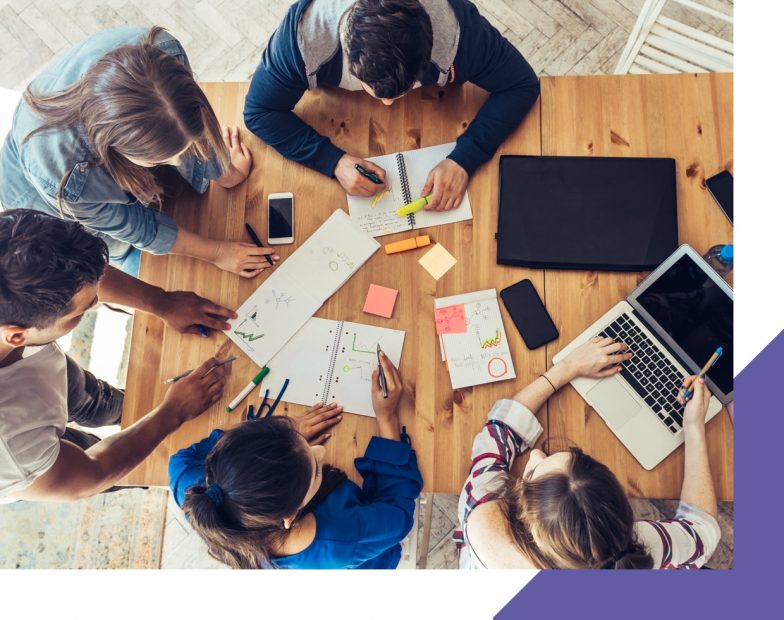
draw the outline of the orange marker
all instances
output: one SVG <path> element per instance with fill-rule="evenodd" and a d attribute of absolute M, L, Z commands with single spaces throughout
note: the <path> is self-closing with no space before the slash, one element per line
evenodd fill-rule
<path fill-rule="evenodd" d="M 390 254 L 397 253 L 427 246 L 431 243 L 429 235 L 423 235 L 391 243 L 385 245 L 385 253 L 389 255 Z"/>

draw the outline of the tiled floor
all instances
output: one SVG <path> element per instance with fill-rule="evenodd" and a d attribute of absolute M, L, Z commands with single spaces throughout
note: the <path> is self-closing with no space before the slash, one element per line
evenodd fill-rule
<path fill-rule="evenodd" d="M 64 50 L 99 29 L 126 24 L 166 26 L 183 44 L 198 78 L 203 81 L 235 81 L 248 79 L 257 65 L 267 41 L 290 6 L 292 0 L 203 0 L 192 2 L 180 0 L 38 0 L 0 0 L 0 87 L 22 90 L 38 71 Z M 537 72 L 544 75 L 611 73 L 627 39 L 644 0 L 474 0 L 483 15 L 523 53 Z M 732 39 L 731 26 L 711 20 L 702 21 L 675 5 L 665 9 L 665 13 L 726 39 Z M 732 13 L 732 0 L 700 0 L 726 13 Z"/>

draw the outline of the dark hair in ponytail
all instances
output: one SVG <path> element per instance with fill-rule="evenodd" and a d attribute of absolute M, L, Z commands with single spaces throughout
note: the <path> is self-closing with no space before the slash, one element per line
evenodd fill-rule
<path fill-rule="evenodd" d="M 191 525 L 206 542 L 211 556 L 233 568 L 275 568 L 270 559 L 290 532 L 283 527 L 283 520 L 297 514 L 310 486 L 313 472 L 312 460 L 305 439 L 296 429 L 294 422 L 287 417 L 275 416 L 263 420 L 247 422 L 224 433 L 210 452 L 205 462 L 205 485 L 192 486 L 187 492 L 183 507 Z M 300 514 L 310 511 L 347 477 L 338 470 L 333 470 L 328 477 L 324 467 L 324 481 L 316 496 Z"/>
<path fill-rule="evenodd" d="M 516 542 L 523 554 L 538 568 L 573 568 L 650 569 L 653 565 L 653 560 L 645 547 L 636 539 L 631 506 L 618 480 L 606 466 L 576 448 L 572 448 L 567 471 L 545 474 L 533 480 L 526 480 L 508 475 L 498 496 Z"/>

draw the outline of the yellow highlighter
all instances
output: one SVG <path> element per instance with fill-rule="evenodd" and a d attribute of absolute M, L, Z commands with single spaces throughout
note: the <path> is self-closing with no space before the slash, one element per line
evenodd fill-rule
<path fill-rule="evenodd" d="M 401 207 L 396 210 L 398 217 L 404 217 L 414 213 L 424 208 L 432 199 L 432 194 L 429 194 Z"/>

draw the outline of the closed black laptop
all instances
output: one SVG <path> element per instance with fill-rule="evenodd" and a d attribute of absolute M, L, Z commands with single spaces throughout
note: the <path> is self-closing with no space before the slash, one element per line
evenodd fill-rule
<path fill-rule="evenodd" d="M 497 263 L 539 268 L 625 271 L 642 271 L 654 269 L 678 248 L 675 161 L 669 158 L 642 158 L 502 156 L 500 160 Z"/>

